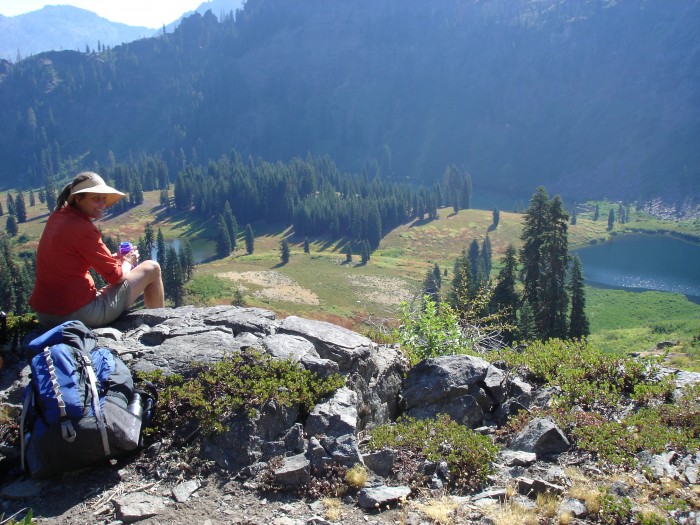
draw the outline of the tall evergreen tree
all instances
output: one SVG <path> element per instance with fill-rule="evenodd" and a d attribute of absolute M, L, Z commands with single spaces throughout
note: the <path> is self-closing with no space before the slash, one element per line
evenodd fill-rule
<path fill-rule="evenodd" d="M 16 217 L 11 214 L 7 216 L 6 225 L 6 229 L 8 236 L 13 237 L 18 234 L 18 229 Z"/>
<path fill-rule="evenodd" d="M 538 285 L 538 302 L 533 306 L 536 322 L 540 335 L 543 339 L 556 338 L 567 338 L 567 315 L 568 297 L 566 277 L 569 260 L 568 249 L 568 215 L 565 211 L 560 197 L 556 195 L 551 201 L 548 212 L 548 223 L 541 249 L 543 256 L 541 261 L 542 265 Z"/>
<path fill-rule="evenodd" d="M 520 301 L 520 298 L 516 290 L 517 270 L 517 256 L 516 251 L 513 245 L 509 244 L 506 249 L 501 269 L 498 274 L 491 301 L 492 311 L 502 313 L 504 321 L 508 324 L 515 326 L 517 322 L 516 316 Z"/>
<path fill-rule="evenodd" d="M 574 339 L 580 339 L 590 335 L 590 328 L 588 319 L 585 312 L 585 291 L 583 281 L 583 274 L 580 259 L 574 255 L 569 286 L 569 290 L 571 295 L 571 310 L 569 318 L 568 337 Z"/>
<path fill-rule="evenodd" d="M 180 248 L 178 254 L 184 276 L 185 282 L 189 281 L 193 275 L 195 265 L 193 251 L 190 242 L 186 239 L 182 239 L 180 243 Z"/>
<path fill-rule="evenodd" d="M 3 211 L 2 203 L 0 203 L 0 217 L 4 215 L 4 209 Z"/>
<path fill-rule="evenodd" d="M 594 213 L 593 220 L 596 221 L 599 219 L 600 211 L 600 207 L 598 203 L 596 203 Z"/>
<path fill-rule="evenodd" d="M 308 237 L 305 237 L 304 240 L 303 247 L 304 253 L 308 254 L 309 252 L 310 254 L 310 243 Z"/>
<path fill-rule="evenodd" d="M 498 226 L 500 221 L 500 211 L 496 208 L 494 208 L 492 214 L 492 221 L 493 227 L 495 230 Z"/>
<path fill-rule="evenodd" d="M 158 228 L 156 239 L 156 244 L 157 258 L 158 262 L 164 264 L 166 255 L 166 247 L 163 234 L 160 228 Z"/>
<path fill-rule="evenodd" d="M 18 223 L 23 223 L 27 221 L 26 205 L 23 193 L 20 190 L 17 194 L 14 200 L 15 210 L 16 215 Z"/>
<path fill-rule="evenodd" d="M 480 255 L 481 263 L 485 277 L 487 281 L 489 281 L 492 268 L 492 248 L 490 238 L 487 233 L 482 243 Z"/>
<path fill-rule="evenodd" d="M 245 240 L 246 252 L 251 255 L 254 251 L 254 235 L 253 230 L 250 224 L 247 224 L 245 230 L 244 236 Z"/>
<path fill-rule="evenodd" d="M 232 250 L 232 246 L 228 228 L 225 221 L 223 215 L 220 215 L 217 227 L 217 255 L 221 258 L 227 257 L 231 254 Z"/>
<path fill-rule="evenodd" d="M 365 238 L 362 243 L 361 256 L 361 262 L 362 264 L 366 264 L 370 261 L 371 251 L 369 241 Z"/>
<path fill-rule="evenodd" d="M 30 207 L 34 207 L 36 203 L 36 198 L 33 189 L 30 189 L 29 196 L 29 203 Z"/>
<path fill-rule="evenodd" d="M 290 254 L 290 249 L 288 240 L 286 238 L 281 240 L 280 247 L 280 257 L 282 264 L 286 264 L 289 262 Z"/>
<path fill-rule="evenodd" d="M 518 331 L 518 339 L 521 341 L 529 341 L 535 339 L 539 336 L 532 307 L 528 301 L 525 301 L 522 305 L 519 311 L 517 327 Z"/>
<path fill-rule="evenodd" d="M 520 253 L 520 260 L 522 265 L 521 276 L 524 288 L 523 293 L 524 300 L 529 302 L 531 306 L 538 304 L 538 288 L 543 264 L 541 249 L 547 229 L 549 220 L 549 197 L 544 187 L 540 185 L 531 198 L 529 207 L 524 213 L 524 223 L 521 235 L 523 243 Z"/>
<path fill-rule="evenodd" d="M 479 272 L 481 268 L 482 264 L 480 253 L 480 248 L 477 239 L 472 239 L 468 250 L 468 254 L 471 271 L 471 279 L 473 284 L 475 288 L 478 288 L 478 284 L 480 281 L 479 276 Z"/>
<path fill-rule="evenodd" d="M 348 263 L 348 264 L 352 262 L 352 256 L 353 256 L 351 244 L 347 242 L 343 251 L 346 257 L 344 262 Z"/>
<path fill-rule="evenodd" d="M 234 251 L 236 247 L 236 241 L 238 234 L 238 226 L 237 221 L 232 211 L 229 201 L 227 200 L 224 205 L 223 217 L 227 226 L 232 246 L 232 251 Z"/>
<path fill-rule="evenodd" d="M 144 233 L 144 245 L 145 249 L 142 253 L 139 249 L 145 259 L 153 259 L 153 250 L 155 245 L 155 241 L 153 228 L 150 222 L 145 224 Z"/>
<path fill-rule="evenodd" d="M 440 282 L 435 275 L 434 268 L 431 268 L 426 271 L 426 275 L 423 282 L 422 287 L 422 294 L 425 298 L 426 295 L 431 301 L 437 305 L 441 304 L 440 303 Z"/>
<path fill-rule="evenodd" d="M 172 245 L 167 249 L 165 261 L 165 269 L 163 277 L 165 293 L 166 297 L 172 300 L 175 307 L 182 306 L 184 297 L 184 285 L 185 279 L 178 255 L 174 247 Z"/>
<path fill-rule="evenodd" d="M 14 200 L 14 199 L 9 191 L 8 190 L 6 197 L 7 211 L 8 215 L 16 215 Z"/>
<path fill-rule="evenodd" d="M 608 218 L 608 225 L 607 229 L 610 231 L 614 228 L 615 218 L 615 213 L 613 209 L 614 208 L 610 208 Z"/>
<path fill-rule="evenodd" d="M 372 204 L 370 207 L 367 220 L 367 234 L 366 238 L 370 245 L 370 249 L 375 250 L 378 248 L 382 237 L 382 224 L 380 215 L 376 204 Z"/>
<path fill-rule="evenodd" d="M 466 249 L 463 249 L 462 253 L 455 262 L 451 288 L 448 294 L 447 302 L 455 311 L 461 314 L 467 309 L 474 296 L 475 289 L 472 279 L 472 273 L 469 256 Z"/>

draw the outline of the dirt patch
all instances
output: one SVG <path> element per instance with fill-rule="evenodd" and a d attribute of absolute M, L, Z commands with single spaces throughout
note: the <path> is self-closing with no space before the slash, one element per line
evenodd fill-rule
<path fill-rule="evenodd" d="M 316 305 L 320 304 L 318 297 L 315 293 L 301 286 L 292 279 L 288 277 L 273 271 L 250 271 L 246 272 L 227 272 L 218 274 L 219 277 L 229 279 L 241 284 L 247 289 L 252 286 L 259 289 L 252 293 L 252 297 L 276 301 L 283 301 L 303 304 Z"/>
<path fill-rule="evenodd" d="M 398 306 L 403 300 L 410 300 L 413 294 L 408 285 L 403 279 L 396 278 L 373 276 L 349 275 L 348 279 L 357 292 L 357 294 L 366 300 L 380 304 L 390 306 Z"/>

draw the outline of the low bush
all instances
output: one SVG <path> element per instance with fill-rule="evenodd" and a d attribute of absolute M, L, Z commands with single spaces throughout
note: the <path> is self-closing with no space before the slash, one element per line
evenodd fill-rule
<path fill-rule="evenodd" d="M 283 406 L 300 405 L 303 410 L 310 410 L 319 400 L 333 392 L 344 384 L 344 379 L 337 373 L 323 380 L 311 372 L 303 369 L 296 363 L 290 360 L 275 360 L 256 351 L 248 351 L 238 354 L 234 354 L 217 363 L 209 365 L 199 364 L 193 365 L 187 377 L 177 374 L 165 377 L 160 371 L 139 375 L 144 379 L 152 381 L 159 390 L 159 407 L 154 417 L 154 426 L 149 430 L 151 434 L 176 431 L 197 424 L 203 433 L 210 434 L 222 431 L 224 419 L 242 410 L 252 412 L 265 403 L 273 400 Z"/>
<path fill-rule="evenodd" d="M 393 448 L 405 453 L 417 456 L 418 459 L 437 463 L 446 462 L 451 476 L 450 484 L 459 489 L 476 489 L 483 483 L 490 471 L 490 463 L 496 456 L 498 448 L 488 437 L 479 434 L 452 420 L 446 415 L 440 415 L 434 420 L 416 420 L 409 417 L 402 417 L 394 424 L 380 426 L 370 431 L 369 449 L 378 450 L 386 447 Z"/>

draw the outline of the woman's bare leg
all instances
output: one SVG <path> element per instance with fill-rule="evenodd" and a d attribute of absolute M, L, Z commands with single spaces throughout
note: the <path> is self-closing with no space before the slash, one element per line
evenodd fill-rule
<path fill-rule="evenodd" d="M 144 299 L 144 304 L 146 308 L 162 308 L 164 305 L 164 290 L 163 286 L 160 265 L 155 261 L 147 260 L 140 263 L 128 273 L 125 279 L 129 282 L 130 286 L 129 297 L 129 305 L 132 305 L 143 293 Z"/>

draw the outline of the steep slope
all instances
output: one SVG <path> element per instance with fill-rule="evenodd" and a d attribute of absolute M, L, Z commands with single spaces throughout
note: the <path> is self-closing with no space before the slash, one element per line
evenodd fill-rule
<path fill-rule="evenodd" d="M 38 181 L 68 156 L 104 162 L 110 150 L 119 158 L 142 152 L 161 152 L 174 170 L 182 156 L 202 160 L 236 150 L 271 160 L 328 153 L 345 169 L 381 170 L 382 176 L 426 182 L 441 178 L 446 165 L 454 163 L 470 171 L 477 187 L 526 199 L 538 183 L 574 199 L 605 196 L 630 199 L 660 195 L 670 198 L 700 195 L 700 6 L 697 2 L 570 0 L 461 2 L 457 1 L 381 0 L 369 3 L 320 1 L 249 0 L 239 17 L 219 22 L 212 13 L 189 16 L 173 34 L 134 42 L 101 54 L 51 53 L 6 66 L 7 74 L 0 78 L 0 153 L 6 161 L 0 168 L 0 182 Z"/>

